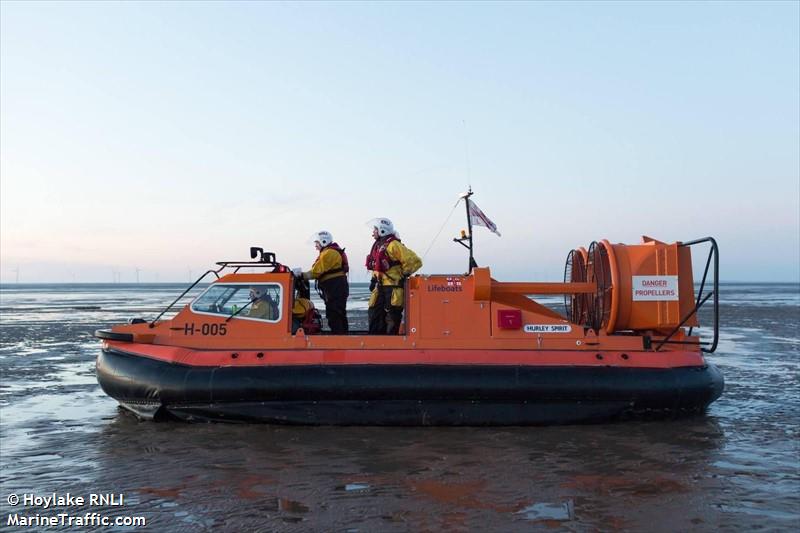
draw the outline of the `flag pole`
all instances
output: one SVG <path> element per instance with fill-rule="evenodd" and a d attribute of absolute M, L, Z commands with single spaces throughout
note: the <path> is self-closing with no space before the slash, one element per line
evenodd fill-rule
<path fill-rule="evenodd" d="M 473 242 L 472 227 L 470 211 L 470 202 L 469 198 L 474 194 L 472 190 L 470 185 L 467 194 L 466 192 L 465 201 L 466 213 L 468 229 L 469 248 L 469 261 L 468 272 L 471 272 L 472 268 L 478 267 L 474 259 L 473 250 Z"/>
<path fill-rule="evenodd" d="M 484 226 L 497 235 L 500 236 L 496 226 L 469 198 L 474 194 L 470 185 L 468 191 L 459 195 L 459 200 L 464 198 L 465 202 L 467 220 L 468 234 L 465 230 L 461 230 L 461 237 L 452 239 L 469 250 L 469 263 L 467 275 L 471 273 L 472 269 L 477 268 L 477 264 L 474 257 L 474 244 L 472 232 L 474 225 Z M 473 216 L 475 217 L 475 222 L 471 221 Z M 456 203 L 454 208 L 458 205 Z"/>
<path fill-rule="evenodd" d="M 474 194 L 470 185 L 468 191 L 459 197 L 465 199 L 465 203 L 468 231 L 467 235 L 463 229 L 461 232 L 461 238 L 454 238 L 453 241 L 463 246 L 469 250 L 469 262 L 467 274 L 471 273 L 472 269 L 478 266 L 474 258 L 473 247 L 473 239 L 472 232 L 473 228 L 470 209 L 471 207 L 469 198 Z M 466 240 L 468 244 L 464 244 Z"/>

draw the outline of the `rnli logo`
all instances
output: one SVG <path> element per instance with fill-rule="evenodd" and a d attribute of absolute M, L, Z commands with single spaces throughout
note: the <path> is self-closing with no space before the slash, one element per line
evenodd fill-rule
<path fill-rule="evenodd" d="M 446 277 L 446 284 L 428 285 L 427 288 L 427 292 L 463 292 L 462 282 L 462 278 L 458 277 Z"/>

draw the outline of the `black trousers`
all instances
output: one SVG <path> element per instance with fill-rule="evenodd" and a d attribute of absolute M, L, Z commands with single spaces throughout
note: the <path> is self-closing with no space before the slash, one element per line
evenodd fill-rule
<path fill-rule="evenodd" d="M 349 293 L 349 285 L 346 276 L 340 276 L 319 283 L 319 288 L 325 304 L 325 311 L 328 324 L 333 334 L 347 334 L 349 330 L 346 309 L 346 304 Z"/>
<path fill-rule="evenodd" d="M 378 291 L 376 300 L 373 306 L 368 309 L 369 329 L 369 334 L 387 334 L 394 335 L 398 334 L 400 325 L 402 321 L 403 306 L 391 306 L 391 297 L 394 287 L 377 286 L 376 290 Z"/>

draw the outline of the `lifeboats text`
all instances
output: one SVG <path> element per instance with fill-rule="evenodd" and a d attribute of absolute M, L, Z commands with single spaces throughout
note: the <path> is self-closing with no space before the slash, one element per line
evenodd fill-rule
<path fill-rule="evenodd" d="M 463 292 L 463 289 L 461 285 L 427 285 L 427 292 Z"/>

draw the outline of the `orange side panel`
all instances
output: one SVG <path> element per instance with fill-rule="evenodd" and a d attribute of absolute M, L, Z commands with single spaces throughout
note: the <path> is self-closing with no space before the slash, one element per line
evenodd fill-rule
<path fill-rule="evenodd" d="M 490 335 L 490 327 L 489 302 L 474 301 L 474 277 L 457 276 L 427 276 L 418 280 L 418 289 L 414 293 L 416 298 L 414 310 L 418 315 L 415 325 L 421 338 L 436 339 L 440 338 L 475 339 L 488 339 Z"/>
<path fill-rule="evenodd" d="M 508 306 L 501 302 L 493 301 L 491 306 L 492 326 L 492 339 L 524 339 L 530 347 L 541 349 L 545 342 L 547 347 L 553 347 L 548 343 L 555 340 L 561 343 L 566 343 L 571 347 L 577 346 L 576 341 L 585 337 L 583 325 L 571 324 L 562 316 L 538 304 L 532 310 L 515 305 Z M 522 309 L 522 329 L 500 329 L 497 324 L 498 316 L 498 311 L 507 309 Z M 540 333 L 542 326 L 555 325 L 570 330 L 566 332 L 545 334 Z M 527 332 L 526 327 L 527 325 L 531 330 Z M 547 342 L 543 339 L 547 335 Z M 540 312 L 540 308 L 546 312 Z M 532 303 L 529 299 L 522 297 Z M 539 331 L 535 331 L 538 327 Z"/>
<path fill-rule="evenodd" d="M 194 350 L 183 348 L 111 341 L 104 341 L 104 346 L 126 353 L 168 362 L 203 367 L 239 366 L 334 365 L 384 364 L 437 365 L 501 365 L 617 367 L 646 368 L 667 368 L 701 366 L 705 364 L 702 354 L 693 352 L 603 352 L 601 360 L 595 352 L 536 350 L 525 351 L 493 350 L 307 350 L 302 351 L 288 350 Z"/>

